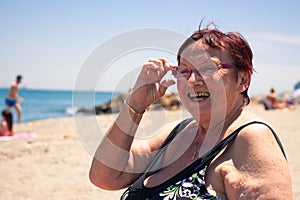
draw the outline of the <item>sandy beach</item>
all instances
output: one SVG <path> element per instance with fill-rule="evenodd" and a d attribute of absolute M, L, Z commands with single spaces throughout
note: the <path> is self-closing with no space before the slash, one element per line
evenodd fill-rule
<path fill-rule="evenodd" d="M 39 199 L 48 200 L 57 199 L 72 200 L 76 199 L 81 200 L 94 200 L 119 199 L 120 195 L 123 191 L 107 191 L 97 188 L 91 184 L 88 177 L 88 173 L 92 157 L 91 148 L 95 148 L 97 136 L 93 139 L 94 143 L 89 146 L 85 141 L 85 137 L 93 138 L 92 130 L 106 130 L 114 117 L 113 115 L 102 115 L 97 117 L 97 121 L 100 127 L 85 127 L 73 118 L 51 119 L 18 124 L 14 126 L 16 134 L 25 133 L 35 134 L 35 137 L 24 139 L 17 139 L 4 141 L 0 141 L 0 199 L 6 200 L 15 199 Z M 275 130 L 279 136 L 283 144 L 288 157 L 289 166 L 292 174 L 294 199 L 300 199 L 300 158 L 297 151 L 300 147 L 300 126 L 300 107 L 293 111 L 278 110 L 270 111 L 265 111 L 262 105 L 251 105 L 246 109 L 254 112 L 260 117 L 269 123 Z M 183 113 L 176 111 L 169 112 L 161 111 L 150 111 L 157 115 L 163 114 L 169 119 L 174 119 Z M 144 123 L 151 121 L 151 117 L 147 116 Z M 82 136 L 82 130 L 87 130 Z"/>

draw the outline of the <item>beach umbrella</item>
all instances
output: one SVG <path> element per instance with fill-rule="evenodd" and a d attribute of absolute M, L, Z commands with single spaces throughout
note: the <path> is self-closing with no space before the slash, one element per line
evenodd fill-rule
<path fill-rule="evenodd" d="M 300 89 L 296 89 L 298 90 L 294 90 L 292 94 L 292 97 L 293 99 L 300 98 Z"/>
<path fill-rule="evenodd" d="M 300 89 L 300 80 L 299 82 L 295 84 L 294 89 L 295 90 Z"/>
<path fill-rule="evenodd" d="M 292 98 L 295 99 L 296 98 L 300 98 L 300 80 L 299 82 L 295 84 L 293 93 L 292 94 Z"/>

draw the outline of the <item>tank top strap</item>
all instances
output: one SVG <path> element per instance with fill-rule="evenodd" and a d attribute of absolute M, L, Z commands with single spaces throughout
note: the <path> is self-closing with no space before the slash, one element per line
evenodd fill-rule
<path fill-rule="evenodd" d="M 188 118 L 184 120 L 177 125 L 170 133 L 164 142 L 161 146 L 160 149 L 164 148 L 165 147 L 174 139 L 176 135 L 184 129 L 188 124 L 194 120 L 194 118 Z"/>
<path fill-rule="evenodd" d="M 191 122 L 195 119 L 191 118 L 188 118 L 179 123 L 170 133 L 166 139 L 163 143 L 158 151 L 148 166 L 144 174 L 146 177 L 146 175 L 148 176 L 154 173 L 161 168 L 163 156 L 168 146 L 176 136 L 179 133 Z"/>
<path fill-rule="evenodd" d="M 250 122 L 241 126 L 234 131 L 228 136 L 215 146 L 209 151 L 202 156 L 195 162 L 192 164 L 195 165 L 196 170 L 199 170 L 197 169 L 198 167 L 196 166 L 202 167 L 205 162 L 205 165 L 209 165 L 210 162 L 227 146 L 230 142 L 234 140 L 242 129 L 250 125 L 255 124 L 262 124 L 268 127 L 271 131 L 281 150 L 285 158 L 287 159 L 286 156 L 285 152 L 279 138 L 273 129 L 267 124 L 263 122 L 258 121 L 254 121 Z"/>

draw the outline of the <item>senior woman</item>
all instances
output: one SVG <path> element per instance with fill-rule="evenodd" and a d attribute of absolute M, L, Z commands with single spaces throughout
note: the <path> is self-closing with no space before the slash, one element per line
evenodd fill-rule
<path fill-rule="evenodd" d="M 90 171 L 90 179 L 92 183 L 101 188 L 109 190 L 116 190 L 128 187 L 120 199 L 233 199 L 292 199 L 291 178 L 284 152 L 279 140 L 272 128 L 258 119 L 255 115 L 247 112 L 243 109 L 250 101 L 247 93 L 253 71 L 252 60 L 252 52 L 248 44 L 242 36 L 236 32 L 224 33 L 217 29 L 206 28 L 197 31 L 188 38 L 180 47 L 177 58 L 179 66 L 172 66 L 165 58 L 151 59 L 144 64 L 133 90 L 127 99 L 123 108 L 101 142 L 94 157 Z M 159 134 L 150 140 L 135 140 L 135 134 L 144 113 L 148 106 L 156 101 L 164 95 L 167 88 L 176 83 L 172 80 L 163 78 L 170 69 L 177 80 L 177 87 L 180 99 L 192 118 L 184 120 L 173 129 Z"/>

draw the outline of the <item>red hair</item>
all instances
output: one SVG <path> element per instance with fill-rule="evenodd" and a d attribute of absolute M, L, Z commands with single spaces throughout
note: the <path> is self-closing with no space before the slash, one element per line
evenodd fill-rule
<path fill-rule="evenodd" d="M 253 54 L 251 49 L 248 43 L 240 33 L 234 32 L 224 33 L 217 29 L 212 29 L 206 28 L 204 29 L 200 29 L 192 34 L 181 46 L 178 51 L 177 60 L 179 65 L 182 52 L 189 46 L 195 42 L 201 39 L 203 43 L 209 46 L 209 47 L 221 50 L 222 49 L 226 49 L 232 57 L 234 63 L 231 63 L 235 66 L 236 78 L 239 71 L 243 71 L 252 74 L 254 70 L 252 62 Z M 250 99 L 248 95 L 248 88 L 242 93 L 245 100 L 245 105 L 248 105 L 250 103 Z"/>

